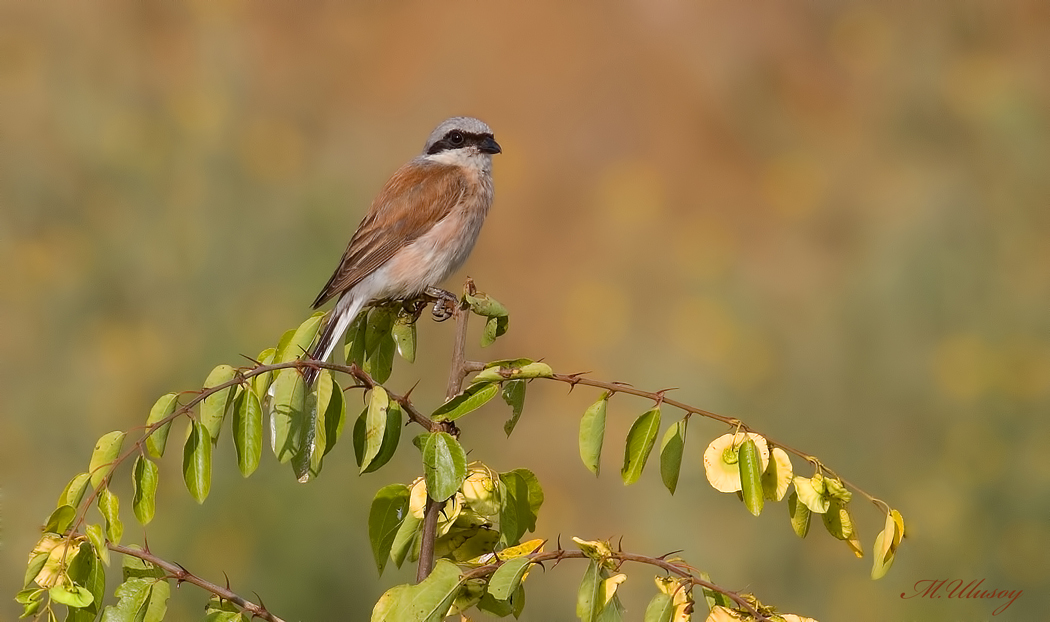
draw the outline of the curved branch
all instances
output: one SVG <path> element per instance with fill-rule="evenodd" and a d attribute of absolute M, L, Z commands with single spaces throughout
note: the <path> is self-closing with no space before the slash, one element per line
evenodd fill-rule
<path fill-rule="evenodd" d="M 122 554 L 138 558 L 164 570 L 170 577 L 181 583 L 189 583 L 197 586 L 223 599 L 252 614 L 252 618 L 257 617 L 270 622 L 284 622 L 284 620 L 269 612 L 263 605 L 259 605 L 247 600 L 228 589 L 201 578 L 195 575 L 180 565 L 161 559 L 148 551 L 115 544 L 109 542 L 107 545 L 110 550 Z"/>
<path fill-rule="evenodd" d="M 715 413 L 666 397 L 666 390 L 654 392 L 642 390 L 622 383 L 602 381 L 588 378 L 580 374 L 555 374 L 545 379 L 569 384 L 571 388 L 580 385 L 589 386 L 606 390 L 611 394 L 622 393 L 645 398 L 674 407 L 686 412 L 687 416 L 695 414 L 718 421 L 737 428 L 741 431 L 759 434 L 771 444 L 797 456 L 813 464 L 863 496 L 888 514 L 888 505 L 826 467 L 815 457 L 771 438 L 752 428 L 739 419 Z"/>
<path fill-rule="evenodd" d="M 688 580 L 693 584 L 724 595 L 760 622 L 769 622 L 769 618 L 762 614 L 745 595 L 719 586 L 694 574 L 694 569 L 684 563 L 677 564 L 662 558 L 621 552 L 610 553 L 607 559 L 651 565 Z M 534 563 L 541 563 L 547 561 L 559 562 L 565 559 L 592 559 L 582 551 L 558 549 L 554 551 L 533 554 L 529 556 Z M 477 568 L 465 574 L 464 579 L 480 578 L 491 574 L 504 563 L 504 559 L 498 562 Z"/>

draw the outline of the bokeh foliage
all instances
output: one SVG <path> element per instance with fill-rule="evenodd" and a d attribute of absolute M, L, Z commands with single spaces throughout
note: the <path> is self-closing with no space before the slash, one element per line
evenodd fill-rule
<path fill-rule="evenodd" d="M 677 386 L 686 401 L 742 416 L 798 446 L 828 448 L 827 460 L 900 504 L 916 537 L 888 581 L 873 584 L 830 547 L 826 557 L 744 521 L 715 534 L 696 527 L 739 514 L 684 475 L 671 502 L 657 492 L 669 534 L 689 534 L 688 549 L 720 558 L 722 582 L 770 585 L 769 599 L 823 619 L 847 619 L 858 610 L 909 618 L 983 618 L 991 613 L 982 603 L 902 601 L 898 595 L 918 579 L 968 577 L 1027 592 L 1008 613 L 1029 620 L 1046 609 L 1049 488 L 1050 326 L 1050 97 L 1047 8 L 1037 1 L 865 4 L 578 3 L 353 5 L 204 1 L 48 4 L 0 2 L 0 353 L 0 473 L 5 514 L 0 585 L 16 586 L 33 527 L 100 433 L 140 422 L 159 393 L 200 383 L 199 374 L 236 353 L 256 353 L 274 333 L 299 320 L 385 176 L 416 151 L 434 120 L 465 112 L 486 119 L 507 149 L 496 166 L 497 202 L 466 271 L 483 283 L 514 283 L 492 293 L 527 320 L 494 345 L 495 355 L 526 355 L 648 386 Z M 275 608 L 319 620 L 382 591 L 369 566 L 368 542 L 339 539 L 344 522 L 365 520 L 373 483 L 349 460 L 325 467 L 347 474 L 340 494 L 303 488 L 269 492 L 289 474 L 264 463 L 245 487 L 197 510 L 188 502 L 181 530 L 159 542 L 203 574 L 241 576 Z M 524 422 L 506 452 L 509 469 L 541 443 L 566 459 L 536 474 L 564 485 L 546 493 L 551 520 L 607 534 L 647 520 L 608 476 L 594 493 L 574 461 L 576 422 L 542 392 L 530 393 L 530 407 L 550 411 L 550 420 Z M 310 579 L 311 591 L 283 592 L 274 565 Z M 672 550 L 682 544 L 655 534 L 634 548 Z M 428 326 L 419 337 L 437 348 L 448 336 Z M 168 508 L 187 501 L 185 494 L 160 488 Z M 274 542 L 273 532 L 296 524 L 296 536 Z M 442 386 L 423 382 L 418 395 L 440 395 Z M 30 460 L 63 468 L 26 470 Z M 581 413 L 594 398 L 573 396 Z M 470 46 L 455 35 L 477 33 Z"/>

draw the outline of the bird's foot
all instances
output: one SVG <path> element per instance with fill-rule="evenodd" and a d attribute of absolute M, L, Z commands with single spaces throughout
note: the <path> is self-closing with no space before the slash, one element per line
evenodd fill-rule
<path fill-rule="evenodd" d="M 444 321 L 453 316 L 459 303 L 459 298 L 453 293 L 443 289 L 432 287 L 428 287 L 424 292 L 427 297 L 434 301 L 434 305 L 432 311 L 432 315 L 435 321 L 440 322 Z"/>

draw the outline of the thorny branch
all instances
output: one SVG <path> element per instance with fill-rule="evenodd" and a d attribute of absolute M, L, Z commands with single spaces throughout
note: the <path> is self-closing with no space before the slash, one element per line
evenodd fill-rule
<path fill-rule="evenodd" d="M 748 596 L 719 586 L 697 575 L 697 571 L 683 562 L 666 559 L 662 557 L 653 557 L 613 550 L 607 558 L 621 563 L 626 562 L 646 564 L 660 568 L 669 573 L 688 580 L 693 584 L 724 595 L 760 622 L 769 622 L 768 618 L 755 608 Z M 559 549 L 547 552 L 534 553 L 529 556 L 532 562 L 540 564 L 551 560 L 556 564 L 565 559 L 591 559 L 587 554 L 579 550 Z M 464 581 L 491 575 L 505 560 L 474 569 L 464 574 L 462 578 Z"/>
<path fill-rule="evenodd" d="M 370 390 L 381 385 L 358 365 L 352 363 L 348 365 L 301 359 L 296 361 L 264 365 L 254 361 L 254 366 L 239 369 L 236 377 L 227 382 L 195 392 L 194 397 L 163 419 L 145 427 L 144 433 L 131 447 L 112 462 L 99 468 L 115 467 L 133 456 L 143 453 L 146 439 L 160 428 L 185 415 L 208 396 L 243 383 L 252 377 L 289 368 L 317 368 L 345 374 L 354 379 L 355 383 L 343 389 L 360 388 Z M 623 393 L 653 400 L 683 410 L 687 416 L 698 415 L 724 423 L 745 432 L 755 431 L 740 420 L 695 407 L 667 397 L 666 390 L 655 392 L 638 389 L 623 383 L 595 380 L 580 374 L 554 374 L 546 379 L 567 384 L 571 387 L 582 385 L 607 390 L 610 394 Z M 149 552 L 109 543 L 110 550 L 142 559 L 162 568 L 177 581 L 190 583 L 233 603 L 257 617 L 272 622 L 284 622 L 261 606 L 248 601 L 228 589 L 200 578 L 180 566 L 157 557 Z M 694 570 L 684 563 L 619 552 L 612 554 L 611 558 L 655 566 L 700 586 L 725 595 L 758 620 L 769 620 L 752 606 L 746 595 L 722 588 L 696 575 Z M 482 362 L 465 360 L 465 346 L 469 309 L 461 303 L 455 307 L 456 331 L 446 399 L 450 399 L 460 392 L 463 382 L 470 373 L 480 371 L 487 366 Z M 428 499 L 416 581 L 422 581 L 433 569 L 437 517 L 445 504 Z M 429 432 L 445 431 L 455 433 L 455 428 L 446 423 L 435 421 L 418 410 L 411 402 L 408 393 L 402 395 L 386 390 L 391 399 L 399 403 L 409 419 Z M 771 443 L 813 464 L 858 492 L 886 511 L 885 504 L 826 468 L 815 457 L 764 436 Z M 69 533 L 71 538 L 84 523 L 87 510 L 112 476 L 112 469 L 103 482 L 84 500 Z M 537 563 L 587 557 L 582 551 L 560 550 L 534 554 L 531 559 Z M 482 577 L 494 571 L 502 562 L 469 571 L 465 577 Z"/>
<path fill-rule="evenodd" d="M 170 578 L 174 579 L 179 583 L 189 583 L 197 586 L 225 600 L 250 613 L 255 617 L 271 622 L 284 622 L 284 620 L 271 613 L 263 606 L 247 600 L 228 589 L 199 577 L 195 575 L 178 564 L 172 563 L 156 556 L 147 550 L 138 549 L 111 543 L 107 543 L 108 547 L 111 551 L 138 558 L 164 570 Z"/>
<path fill-rule="evenodd" d="M 466 366 L 465 356 L 467 327 L 470 314 L 466 305 L 461 302 L 455 308 L 453 316 L 456 322 L 456 328 L 449 380 L 446 392 L 446 400 L 451 399 L 460 392 L 463 380 L 469 372 Z M 427 578 L 433 570 L 435 558 L 434 552 L 438 519 L 446 503 L 431 498 L 428 492 L 421 535 L 420 551 L 416 581 L 420 582 Z M 473 289 L 473 283 L 468 280 L 468 288 Z"/>
<path fill-rule="evenodd" d="M 826 467 L 814 456 L 775 440 L 747 425 L 739 419 L 718 414 L 666 397 L 666 390 L 652 392 L 638 389 L 624 383 L 608 382 L 588 378 L 580 374 L 555 374 L 546 379 L 565 383 L 573 387 L 581 385 L 603 389 L 610 392 L 610 396 L 615 393 L 623 393 L 650 399 L 656 402 L 669 405 L 686 412 L 687 416 L 698 415 L 718 421 L 734 427 L 740 431 L 759 434 L 771 444 L 797 456 L 840 481 L 866 498 L 883 511 L 888 513 L 889 509 L 884 502 L 874 497 L 862 489 L 841 477 L 836 473 Z"/>

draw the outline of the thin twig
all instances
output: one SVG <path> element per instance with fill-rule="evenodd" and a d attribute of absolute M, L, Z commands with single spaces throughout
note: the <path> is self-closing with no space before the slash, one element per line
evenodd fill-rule
<path fill-rule="evenodd" d="M 813 456 L 771 438 L 750 427 L 741 420 L 712 412 L 666 397 L 663 391 L 652 392 L 643 390 L 621 383 L 596 380 L 577 374 L 554 374 L 546 379 L 567 383 L 572 387 L 581 385 L 604 389 L 611 394 L 623 393 L 646 398 L 669 405 L 684 411 L 689 415 L 694 414 L 716 420 L 739 429 L 740 431 L 759 434 L 774 446 L 779 447 L 815 465 L 821 470 L 836 478 L 846 486 L 856 491 L 882 510 L 889 513 L 886 504 L 824 466 Z"/>
<path fill-rule="evenodd" d="M 466 366 L 465 352 L 468 321 L 470 316 L 470 310 L 463 304 L 459 304 L 456 309 L 454 315 L 456 323 L 456 328 L 450 374 L 446 392 L 446 401 L 457 395 L 461 390 L 463 380 L 469 372 Z"/>
<path fill-rule="evenodd" d="M 186 582 L 197 586 L 223 599 L 252 614 L 252 618 L 257 617 L 270 622 L 284 622 L 284 620 L 271 613 L 263 606 L 247 600 L 228 589 L 206 580 L 195 575 L 180 565 L 169 562 L 154 555 L 148 551 L 115 544 L 107 543 L 108 548 L 114 552 L 138 558 L 164 570 L 168 575 L 179 583 Z"/>
<path fill-rule="evenodd" d="M 465 368 L 465 357 L 467 329 L 470 312 L 465 304 L 461 303 L 454 308 L 454 316 L 456 327 L 450 373 L 446 394 L 446 400 L 450 399 L 460 392 L 463 380 L 468 373 Z M 432 571 L 435 563 L 434 552 L 438 519 L 445 506 L 445 502 L 433 499 L 428 493 L 421 535 L 420 551 L 417 569 L 417 582 L 423 581 Z M 473 287 L 470 282 L 467 287 Z M 437 423 L 439 427 L 444 423 Z"/>
<path fill-rule="evenodd" d="M 663 558 L 613 551 L 607 558 L 624 562 L 631 562 L 651 565 L 688 580 L 692 583 L 726 596 L 751 615 L 758 621 L 769 621 L 769 619 L 756 609 L 746 597 L 740 593 L 719 586 L 694 574 L 693 569 L 684 563 L 676 563 Z M 565 559 L 591 559 L 583 551 L 558 549 L 553 551 L 530 554 L 531 562 L 539 563 L 550 561 L 557 563 Z M 467 580 L 491 575 L 505 560 L 474 569 L 464 574 L 462 579 Z"/>

